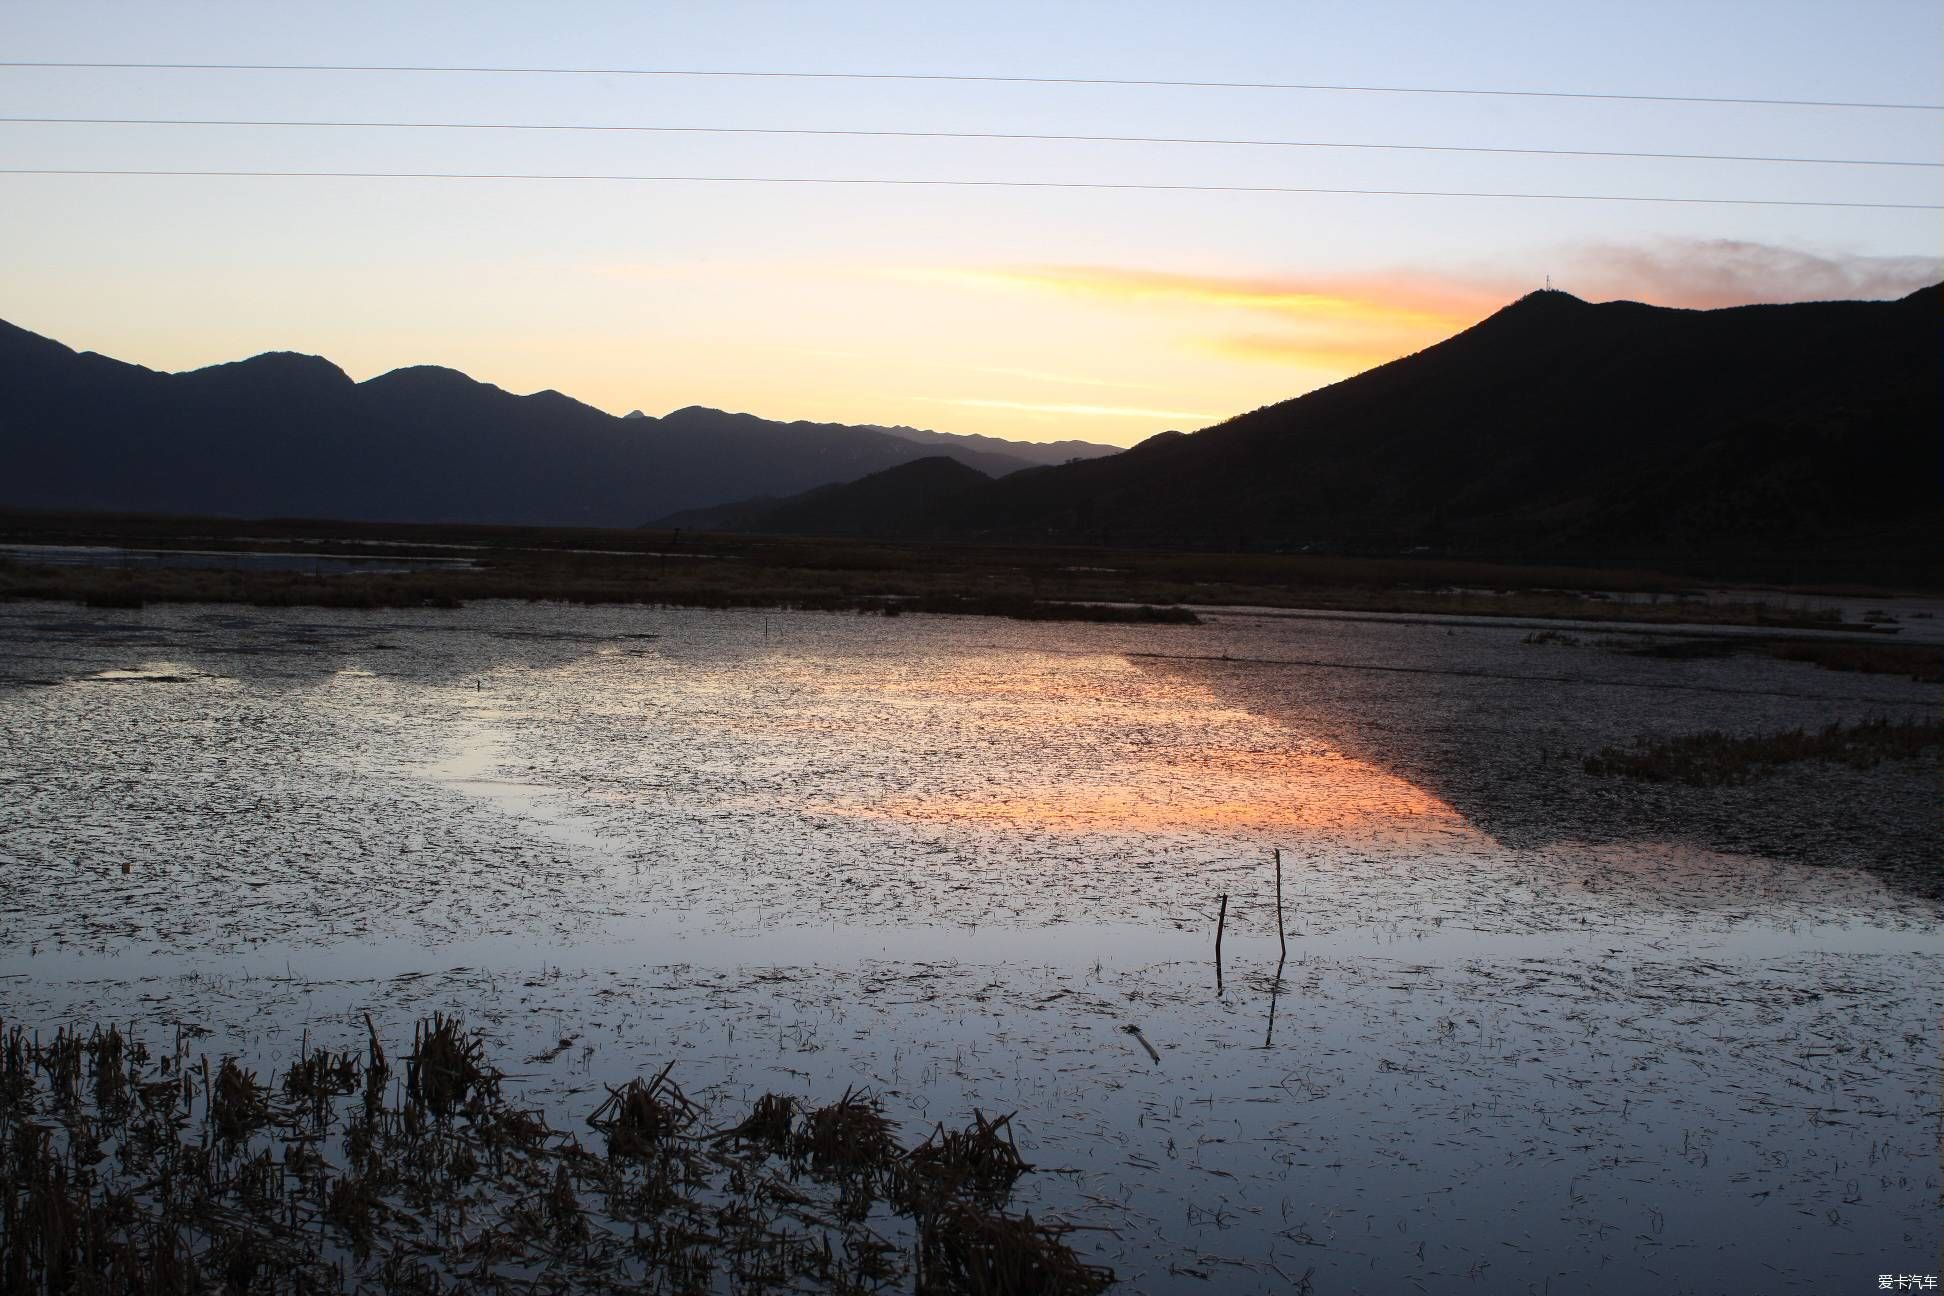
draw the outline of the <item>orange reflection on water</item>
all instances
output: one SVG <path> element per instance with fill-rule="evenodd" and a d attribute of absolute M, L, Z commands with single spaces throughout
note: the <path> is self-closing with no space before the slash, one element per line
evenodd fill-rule
<path fill-rule="evenodd" d="M 958 793 L 893 797 L 859 809 L 866 813 L 927 822 L 1074 832 L 1173 833 L 1215 830 L 1253 830 L 1290 835 L 1354 836 L 1395 841 L 1424 837 L 1478 836 L 1453 807 L 1410 783 L 1366 763 L 1334 753 L 1289 750 L 1239 751 L 1211 748 L 1179 754 L 1169 761 L 1118 766 L 1098 780 L 1083 778 L 988 795 Z"/>
<path fill-rule="evenodd" d="M 981 830 L 1147 835 L 1255 832 L 1280 838 L 1331 837 L 1373 844 L 1484 839 L 1449 803 L 1373 764 L 1355 759 L 1257 712 L 1233 705 L 1199 682 L 1120 654 L 920 641 L 864 658 L 809 649 L 762 660 L 760 705 L 746 705 L 749 679 L 731 671 L 712 682 L 684 680 L 681 695 L 691 701 L 715 688 L 728 702 L 708 712 L 710 733 L 735 735 L 738 757 L 756 777 L 784 776 L 791 799 L 812 813 Z"/>

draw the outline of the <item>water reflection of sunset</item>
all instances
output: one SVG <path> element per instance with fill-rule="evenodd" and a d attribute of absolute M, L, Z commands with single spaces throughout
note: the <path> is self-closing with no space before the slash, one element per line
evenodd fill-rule
<path fill-rule="evenodd" d="M 994 668 L 937 675 L 918 670 L 874 683 L 880 698 L 918 717 L 949 698 L 960 716 L 974 716 L 914 786 L 879 799 L 849 801 L 843 812 L 929 823 L 1061 832 L 1181 833 L 1217 830 L 1353 837 L 1390 841 L 1478 836 L 1454 807 L 1405 780 L 1291 731 L 1269 719 L 1228 705 L 1197 683 L 1130 668 L 1124 660 L 997 662 Z"/>
<path fill-rule="evenodd" d="M 1399 840 L 1424 836 L 1475 835 L 1455 809 L 1418 788 L 1365 763 L 1339 755 L 1290 751 L 1238 753 L 1211 749 L 1164 763 L 1131 763 L 1102 770 L 1102 780 L 1049 783 L 1019 792 L 895 797 L 866 808 L 877 814 L 922 821 L 1084 832 L 1177 832 L 1217 829 L 1329 835 L 1350 834 Z"/>

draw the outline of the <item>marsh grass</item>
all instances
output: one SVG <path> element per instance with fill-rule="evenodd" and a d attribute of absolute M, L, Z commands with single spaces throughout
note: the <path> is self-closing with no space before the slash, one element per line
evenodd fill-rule
<path fill-rule="evenodd" d="M 1001 1293 L 1031 1293 L 1035 1296 L 1080 1296 L 1105 1290 L 1114 1282 L 1111 1272 L 1082 1262 L 1066 1242 L 1070 1227 L 1037 1222 L 1029 1215 L 1018 1217 L 984 1212 L 966 1202 L 952 1201 L 928 1218 L 920 1234 L 918 1269 L 923 1290 L 996 1296 Z"/>
<path fill-rule="evenodd" d="M 889 1168 L 901 1151 L 893 1134 L 893 1127 L 875 1096 L 867 1091 L 848 1088 L 837 1102 L 809 1111 L 791 1141 L 792 1156 L 806 1163 L 813 1172 L 828 1174 L 878 1173 Z"/>
<path fill-rule="evenodd" d="M 447 1118 L 469 1100 L 488 1105 L 498 1100 L 500 1075 L 484 1062 L 484 1044 L 476 1036 L 465 1033 L 460 1019 L 435 1013 L 429 1022 L 421 1023 L 415 1036 L 414 1052 L 407 1057 L 406 1085 L 409 1094 L 436 1117 Z"/>
<path fill-rule="evenodd" d="M 1769 775 L 1782 765 L 1806 761 L 1828 762 L 1865 770 L 1887 759 L 1913 759 L 1944 742 L 1944 721 L 1896 722 L 1878 718 L 1850 726 L 1833 724 L 1816 733 L 1800 729 L 1764 736 L 1738 737 L 1714 731 L 1672 738 L 1639 737 L 1630 747 L 1608 746 L 1583 761 L 1586 773 L 1596 776 L 1619 776 L 1649 782 L 1707 786 L 1736 785 Z"/>
<path fill-rule="evenodd" d="M 1869 674 L 1904 675 L 1921 682 L 1944 682 L 1944 645 L 1841 639 L 1741 637 L 1703 639 L 1679 639 L 1625 648 L 1630 655 L 1675 660 L 1719 658 L 1737 655 L 1763 655 L 1779 660 L 1810 663 L 1826 669 Z"/>
<path fill-rule="evenodd" d="M 588 1120 L 589 1125 L 606 1136 L 610 1158 L 644 1157 L 653 1153 L 666 1140 L 684 1132 L 698 1120 L 700 1111 L 669 1077 L 672 1061 L 650 1082 L 633 1079 L 620 1089 L 609 1089 L 609 1097 Z"/>
<path fill-rule="evenodd" d="M 663 1072 L 610 1091 L 588 1122 L 608 1139 L 605 1158 L 507 1101 L 482 1039 L 455 1018 L 438 1014 L 417 1024 L 403 1084 L 388 1086 L 389 1066 L 374 1026 L 365 1056 L 306 1047 L 270 1084 L 232 1058 L 190 1065 L 178 1050 L 156 1058 L 114 1026 L 41 1039 L 0 1023 L 0 1293 L 267 1293 L 652 1290 L 662 1292 L 919 1290 L 942 1293 L 1096 1293 L 1114 1282 L 1112 1270 L 1084 1262 L 1067 1243 L 1068 1226 L 1005 1213 L 1008 1189 L 1026 1171 L 1003 1117 L 903 1148 L 875 1096 L 857 1089 L 807 1113 L 797 1097 L 765 1093 L 740 1123 L 701 1133 L 706 1114 Z"/>
<path fill-rule="evenodd" d="M 941 1123 L 932 1135 L 905 1155 L 906 1180 L 934 1199 L 970 1193 L 1004 1198 L 1018 1179 L 1033 1168 L 1020 1155 L 1010 1129 L 1012 1114 L 990 1120 L 975 1108 L 973 1124 L 960 1130 L 947 1130 Z"/>
<path fill-rule="evenodd" d="M 663 530 L 419 526 L 308 521 L 252 521 L 0 513 L 0 538 L 29 543 L 393 558 L 464 558 L 471 566 L 322 576 L 295 571 L 37 566 L 0 561 L 0 598 L 56 599 L 105 608 L 136 608 L 148 603 L 213 602 L 263 606 L 452 607 L 482 598 L 682 607 L 923 612 L 1077 621 L 1193 623 L 1192 606 L 1238 605 L 1346 611 L 1563 618 L 1654 624 L 1694 623 L 1824 628 L 1840 619 L 1835 612 L 1789 605 L 1788 595 L 1752 594 L 1738 602 L 1695 596 L 1684 578 L 1655 571 L 1436 558 L 1164 551 L 966 543 L 902 543 L 814 538 L 701 535 Z"/>
<path fill-rule="evenodd" d="M 791 1096 L 767 1092 L 757 1100 L 748 1116 L 736 1125 L 714 1135 L 719 1140 L 733 1140 L 758 1147 L 774 1154 L 783 1154 L 790 1147 L 798 1106 L 797 1100 Z"/>

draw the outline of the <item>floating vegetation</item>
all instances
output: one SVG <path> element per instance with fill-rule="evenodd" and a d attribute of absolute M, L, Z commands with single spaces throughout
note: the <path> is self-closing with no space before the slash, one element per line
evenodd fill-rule
<path fill-rule="evenodd" d="M 1817 733 L 1799 729 L 1769 736 L 1737 737 L 1714 731 L 1668 739 L 1638 738 L 1630 748 L 1608 746 L 1583 761 L 1588 775 L 1619 776 L 1650 782 L 1673 782 L 1696 786 L 1735 785 L 1773 773 L 1782 764 L 1813 760 L 1868 770 L 1886 759 L 1911 759 L 1944 742 L 1944 721 L 1894 723 L 1884 718 L 1849 726 L 1833 723 Z"/>
<path fill-rule="evenodd" d="M 1114 1272 L 1082 1261 L 1065 1241 L 1069 1227 L 1003 1212 L 1005 1192 L 1025 1170 L 1003 1118 L 934 1137 L 906 1153 L 873 1095 L 853 1090 L 794 1126 L 795 1098 L 766 1093 L 743 1122 L 702 1138 L 689 1135 L 704 1114 L 663 1071 L 614 1090 L 587 1121 L 608 1139 L 606 1160 L 506 1101 L 482 1040 L 449 1015 L 419 1022 L 405 1081 L 384 1101 L 386 1062 L 374 1028 L 368 1058 L 307 1048 L 275 1084 L 262 1084 L 233 1058 L 187 1066 L 180 1049 L 157 1060 L 113 1026 L 87 1034 L 65 1029 L 43 1044 L 17 1027 L 0 1030 L 0 1292 L 501 1292 L 542 1290 L 641 1289 L 670 1292 L 922 1289 L 947 1293 L 1068 1295 L 1106 1290 Z M 875 1190 L 906 1172 L 926 1190 L 889 1194 L 904 1206 L 874 1210 Z"/>

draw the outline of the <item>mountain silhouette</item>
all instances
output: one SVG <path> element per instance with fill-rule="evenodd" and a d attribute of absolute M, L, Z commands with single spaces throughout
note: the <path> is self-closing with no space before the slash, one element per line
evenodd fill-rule
<path fill-rule="evenodd" d="M 359 383 L 322 358 L 278 351 L 180 374 L 161 373 L 67 346 L 0 322 L 0 507 L 355 520 L 630 526 L 664 513 L 756 495 L 787 495 L 942 454 L 992 476 L 1067 457 L 1071 449 L 903 429 L 773 421 L 690 406 L 657 420 L 635 412 L 620 419 L 551 390 L 518 396 L 445 367 L 402 368 Z M 1085 446 L 1086 453 L 1113 454 L 1113 447 Z"/>
<path fill-rule="evenodd" d="M 933 515 L 993 481 L 986 473 L 946 456 L 931 456 L 881 471 L 852 482 L 821 487 L 786 500 L 769 498 L 676 513 L 656 522 L 660 525 L 707 531 L 759 530 L 808 535 L 895 536 L 925 529 Z"/>
<path fill-rule="evenodd" d="M 1507 556 L 1598 557 L 1706 552 L 1900 553 L 1938 537 L 1944 394 L 1937 348 L 1940 287 L 1896 301 L 1787 304 L 1693 311 L 1622 302 L 1591 304 L 1555 290 L 1533 293 L 1446 341 L 1333 385 L 1190 434 L 1164 433 L 1113 457 L 1017 473 L 961 493 L 895 529 L 879 520 L 814 514 L 838 532 L 1168 546 L 1389 551 L 1421 547 Z M 795 530 L 807 501 L 787 500 L 736 515 L 744 529 Z"/>

